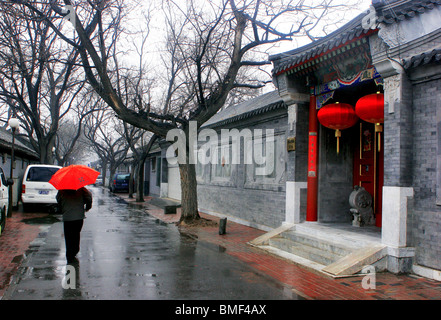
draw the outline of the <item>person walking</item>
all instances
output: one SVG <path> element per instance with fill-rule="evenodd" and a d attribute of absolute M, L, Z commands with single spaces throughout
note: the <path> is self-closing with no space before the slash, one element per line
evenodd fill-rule
<path fill-rule="evenodd" d="M 61 211 L 64 228 L 64 233 L 66 249 L 66 255 L 67 263 L 70 264 L 78 262 L 76 256 L 80 249 L 80 235 L 83 225 L 83 221 L 85 218 L 85 213 L 91 209 L 92 205 L 92 193 L 84 187 L 77 190 L 59 190 L 56 197 L 59 207 Z"/>

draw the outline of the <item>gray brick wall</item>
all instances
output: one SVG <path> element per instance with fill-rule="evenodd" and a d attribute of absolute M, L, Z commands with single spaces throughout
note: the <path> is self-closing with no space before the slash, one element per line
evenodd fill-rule
<path fill-rule="evenodd" d="M 250 225 L 258 227 L 263 226 L 273 228 L 279 227 L 285 219 L 286 166 L 283 166 L 281 174 L 282 178 L 275 183 L 270 185 L 261 186 L 251 185 L 247 182 L 246 166 L 242 162 L 232 170 L 232 176 L 228 181 L 220 182 L 213 179 L 211 171 L 213 169 L 211 165 L 205 165 L 203 169 L 204 177 L 199 177 L 198 184 L 198 200 L 200 211 L 210 211 L 235 217 L 249 222 Z M 255 129 L 273 129 L 281 134 L 278 137 L 284 140 L 284 150 L 286 150 L 286 139 L 288 135 L 288 127 L 287 110 L 283 109 L 254 117 L 245 121 L 229 125 L 221 128 L 227 129 L 236 128 L 240 130 L 247 128 L 253 131 Z M 285 153 L 285 164 L 287 163 L 286 152 Z M 243 155 L 243 144 L 241 152 Z M 215 130 L 220 131 L 220 127 Z"/>
<path fill-rule="evenodd" d="M 308 176 L 308 159 L 309 137 L 309 104 L 302 104 L 304 105 L 299 105 L 299 109 L 296 127 L 296 150 L 297 151 L 293 152 L 294 165 L 289 165 L 295 169 L 295 181 L 300 182 L 307 182 Z M 307 189 L 302 189 L 300 193 L 300 221 L 302 222 L 306 221 L 307 201 Z"/>
<path fill-rule="evenodd" d="M 441 138 L 437 131 L 437 117 L 441 112 L 441 80 L 432 80 L 434 81 L 425 82 L 414 85 L 413 90 L 413 137 L 414 141 L 413 156 L 413 165 L 412 176 L 415 195 L 413 200 L 409 202 L 410 208 L 410 214 L 408 234 L 410 245 L 416 248 L 415 263 L 435 269 L 441 270 L 441 206 L 436 204 L 436 189 L 440 182 L 437 179 L 437 173 L 441 168 L 437 168 L 437 148 Z"/>
<path fill-rule="evenodd" d="M 302 182 L 307 182 L 308 160 L 309 136 L 309 104 L 303 104 L 299 106 L 298 111 L 298 115 L 296 127 L 296 140 L 295 163 L 295 181 Z M 306 204 L 306 198 L 305 200 L 305 206 Z"/>
<path fill-rule="evenodd" d="M 415 257 L 415 262 L 416 264 L 439 270 L 441 270 L 441 250 L 440 246 L 441 240 L 441 213 L 432 211 L 414 210 L 410 222 L 410 245 L 416 248 Z"/>
<path fill-rule="evenodd" d="M 256 190 L 208 185 L 198 185 L 198 198 L 200 209 L 216 212 L 248 221 L 251 226 L 257 226 L 261 225 L 273 228 L 280 226 L 284 220 L 285 216 L 285 192 L 280 192 Z"/>
<path fill-rule="evenodd" d="M 410 82 L 405 75 L 401 84 L 402 88 L 399 101 L 395 102 L 393 113 L 389 113 L 387 107 L 385 111 L 384 139 L 385 143 L 385 151 L 384 160 L 385 164 L 384 173 L 384 186 L 410 187 L 412 183 L 412 169 L 413 127 L 412 96 L 412 88 Z"/>

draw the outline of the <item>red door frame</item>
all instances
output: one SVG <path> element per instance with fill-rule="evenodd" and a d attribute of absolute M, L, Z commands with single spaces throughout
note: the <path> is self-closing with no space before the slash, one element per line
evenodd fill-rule
<path fill-rule="evenodd" d="M 353 175 L 354 185 L 362 186 L 372 195 L 374 202 L 373 204 L 377 227 L 381 227 L 382 223 L 382 191 L 384 183 L 384 150 L 383 146 L 384 139 L 382 135 L 375 132 L 375 125 L 360 120 L 359 127 L 359 139 L 356 144 L 354 155 L 354 167 Z"/>
<path fill-rule="evenodd" d="M 308 166 L 307 191 L 307 208 L 306 221 L 310 222 L 314 222 L 318 221 L 318 122 L 317 113 L 316 98 L 313 93 L 310 98 L 309 117 L 309 133 Z"/>

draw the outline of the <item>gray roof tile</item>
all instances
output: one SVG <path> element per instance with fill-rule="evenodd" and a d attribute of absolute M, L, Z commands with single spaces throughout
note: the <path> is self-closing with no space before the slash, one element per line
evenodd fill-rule
<path fill-rule="evenodd" d="M 206 122 L 202 127 L 207 127 L 218 126 L 242 120 L 264 112 L 266 112 L 280 108 L 287 107 L 279 95 L 277 90 L 272 92 L 264 94 L 258 97 L 236 105 L 231 106 L 219 112 Z"/>
<path fill-rule="evenodd" d="M 441 49 L 434 49 L 430 51 L 420 54 L 417 55 L 405 60 L 403 64 L 405 69 L 409 69 L 425 65 L 434 62 L 440 62 L 441 60 Z"/>
<path fill-rule="evenodd" d="M 325 37 L 297 49 L 280 54 L 271 56 L 270 59 L 274 64 L 273 74 L 278 74 L 286 72 L 296 66 L 307 62 L 312 59 L 317 59 L 319 56 L 336 49 L 341 45 L 353 43 L 359 39 L 367 36 L 376 31 L 363 29 L 362 24 L 363 19 L 366 15 L 366 12 L 358 16 L 339 29 Z M 374 0 L 373 3 L 377 10 L 378 22 L 389 24 L 395 23 L 403 20 L 407 18 L 411 18 L 430 10 L 441 4 L 441 0 L 422 0 L 418 1 L 402 0 L 389 1 L 379 0 Z"/>
<path fill-rule="evenodd" d="M 38 154 L 33 150 L 27 146 L 22 142 L 21 142 L 19 138 L 17 138 L 16 137 L 14 146 L 15 146 L 15 151 L 24 153 L 29 156 L 33 158 L 38 159 Z M 4 128 L 0 128 L 0 147 L 6 148 L 7 149 L 11 148 L 12 142 L 12 133 Z"/>

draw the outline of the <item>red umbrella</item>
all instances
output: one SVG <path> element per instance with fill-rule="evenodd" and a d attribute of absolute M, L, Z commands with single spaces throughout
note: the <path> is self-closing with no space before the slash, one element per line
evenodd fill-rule
<path fill-rule="evenodd" d="M 94 184 L 97 178 L 100 173 L 95 170 L 83 165 L 70 165 L 70 166 L 62 168 L 55 173 L 52 177 L 49 182 L 51 184 L 58 190 L 77 190 L 87 185 Z"/>

